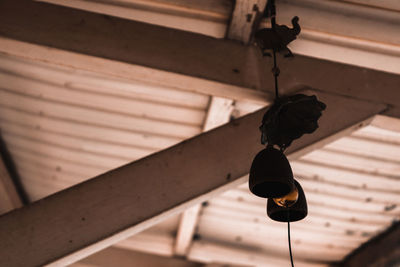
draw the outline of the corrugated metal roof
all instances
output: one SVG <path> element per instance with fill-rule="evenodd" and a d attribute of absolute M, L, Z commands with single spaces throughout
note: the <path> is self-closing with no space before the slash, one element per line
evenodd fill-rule
<path fill-rule="evenodd" d="M 35 62 L 35 63 L 6 56 L 1 56 L 0 63 L 0 124 L 3 136 L 14 158 L 23 183 L 32 199 L 35 200 L 111 169 L 158 151 L 201 132 L 209 100 L 209 96 L 179 91 L 169 88 L 163 88 L 97 77 L 87 74 Z"/>

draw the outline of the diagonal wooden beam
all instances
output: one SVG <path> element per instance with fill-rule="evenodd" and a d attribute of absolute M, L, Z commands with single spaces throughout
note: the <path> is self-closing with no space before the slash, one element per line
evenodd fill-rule
<path fill-rule="evenodd" d="M 12 178 L 12 171 L 9 171 L 12 164 L 11 158 L 4 142 L 0 134 L 0 215 L 23 206 L 24 202 L 26 203 L 27 199 L 22 198 L 19 191 L 18 191 L 16 186 Z M 14 177 L 15 179 L 18 177 Z"/>
<path fill-rule="evenodd" d="M 174 250 L 177 255 L 181 256 L 185 256 L 191 244 L 201 209 L 201 205 L 199 204 L 190 208 L 182 213 L 179 224 L 177 234 Z M 233 100 L 219 97 L 212 97 L 208 108 L 208 112 L 203 127 L 203 131 L 208 131 L 229 122 L 231 114 L 233 110 Z"/>
<path fill-rule="evenodd" d="M 181 256 L 186 256 L 193 239 L 201 210 L 201 204 L 196 204 L 198 205 L 193 206 L 183 212 L 180 218 L 176 239 L 174 246 L 174 251 L 176 255 Z"/>
<path fill-rule="evenodd" d="M 0 156 L 0 215 L 15 209 L 18 208 L 22 207 L 23 204 L 21 199 L 17 192 L 17 191 L 7 170 L 2 159 L 1 154 Z"/>
<path fill-rule="evenodd" d="M 183 211 L 190 206 L 208 199 L 215 195 L 244 182 L 246 178 L 240 178 L 248 173 L 249 167 L 254 156 L 262 148 L 258 129 L 264 110 L 260 110 L 150 156 L 110 171 L 99 176 L 0 217 L 0 266 L 38 266 L 47 265 L 52 266 L 67 265 L 145 229 L 172 214 Z M 319 92 L 314 92 L 329 106 L 320 121 L 320 128 L 317 132 L 293 143 L 291 153 L 305 148 L 344 129 L 351 127 L 384 110 L 387 106 Z M 24 257 L 20 256 L 20 251 L 24 251 Z"/>
<path fill-rule="evenodd" d="M 346 257 L 342 262 L 337 265 L 332 266 L 351 267 L 358 267 L 369 266 L 373 267 L 384 266 L 397 266 L 400 262 L 400 222 L 395 223 L 384 232 L 362 245 Z"/>
<path fill-rule="evenodd" d="M 272 92 L 271 59 L 262 58 L 260 52 L 255 47 L 242 45 L 238 42 L 227 40 L 220 40 L 197 34 L 92 13 L 28 0 L 1 0 L 0 5 L 0 52 L 21 57 L 62 65 L 66 65 L 79 70 L 88 70 L 126 79 L 146 82 L 236 99 L 265 100 L 266 92 Z M 292 60 L 278 60 L 281 71 L 280 85 L 283 94 L 304 85 L 330 92 L 374 102 L 389 104 L 398 108 L 400 101 L 400 92 L 397 87 L 400 82 L 400 75 L 302 56 L 297 56 Z M 400 117 L 400 109 L 391 111 L 390 115 Z"/>

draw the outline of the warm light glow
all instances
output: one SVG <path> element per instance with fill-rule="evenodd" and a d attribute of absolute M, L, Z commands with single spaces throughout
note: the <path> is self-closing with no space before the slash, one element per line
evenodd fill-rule
<path fill-rule="evenodd" d="M 273 198 L 274 202 L 279 206 L 284 207 L 290 207 L 296 203 L 298 199 L 299 193 L 298 195 L 298 190 L 296 186 L 294 186 L 294 189 L 288 194 L 280 198 Z"/>

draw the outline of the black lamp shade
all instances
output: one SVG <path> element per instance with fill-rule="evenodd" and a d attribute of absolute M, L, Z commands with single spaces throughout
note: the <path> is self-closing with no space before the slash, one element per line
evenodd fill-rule
<path fill-rule="evenodd" d="M 285 155 L 281 151 L 276 149 L 269 145 L 267 148 L 259 152 L 254 159 L 250 170 L 249 183 L 249 188 L 252 193 L 260 197 L 267 198 L 272 198 L 281 197 L 291 192 L 294 186 L 293 174 L 289 163 Z"/>
<path fill-rule="evenodd" d="M 284 207 L 277 205 L 273 199 L 271 198 L 268 199 L 267 208 L 267 215 L 273 220 L 281 222 L 288 222 L 288 220 L 291 222 L 298 221 L 304 219 L 307 215 L 308 211 L 307 204 L 304 192 L 300 184 L 294 179 L 294 183 L 297 188 L 298 192 L 298 198 L 297 202 L 293 205 L 289 207 Z"/>

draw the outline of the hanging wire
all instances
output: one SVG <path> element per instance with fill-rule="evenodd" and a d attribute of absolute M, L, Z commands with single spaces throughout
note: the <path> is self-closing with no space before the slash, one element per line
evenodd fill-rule
<path fill-rule="evenodd" d="M 273 56 L 274 66 L 272 70 L 274 76 L 275 90 L 275 98 L 277 99 L 279 98 L 278 79 L 280 72 L 279 68 L 277 67 L 276 52 L 274 48 L 273 51 Z M 275 31 L 276 27 L 276 11 L 275 2 L 274 0 L 270 0 L 268 8 L 269 8 L 269 13 L 271 20 L 272 29 Z"/>
<path fill-rule="evenodd" d="M 290 222 L 288 218 L 288 236 L 289 252 L 290 256 L 291 266 L 294 267 L 292 252 L 291 245 L 290 230 Z"/>
<path fill-rule="evenodd" d="M 277 66 L 276 57 L 276 53 L 274 49 L 273 51 L 274 67 L 272 71 L 273 71 L 274 76 L 275 88 L 275 98 L 278 99 L 279 97 L 278 83 L 279 69 Z"/>
<path fill-rule="evenodd" d="M 275 86 L 275 98 L 278 99 L 279 97 L 278 81 L 278 77 L 280 72 L 279 68 L 277 67 L 276 52 L 274 48 L 273 50 L 273 54 L 274 66 L 272 71 L 274 76 Z M 276 12 L 275 1 L 273 0 L 269 0 L 269 8 L 271 20 L 272 29 L 275 30 L 276 26 Z M 292 251 L 291 245 L 290 228 L 290 215 L 288 210 L 287 215 L 288 235 L 288 243 L 291 266 L 291 267 L 295 267 L 294 266 Z M 281 148 L 282 152 L 285 148 Z"/>

